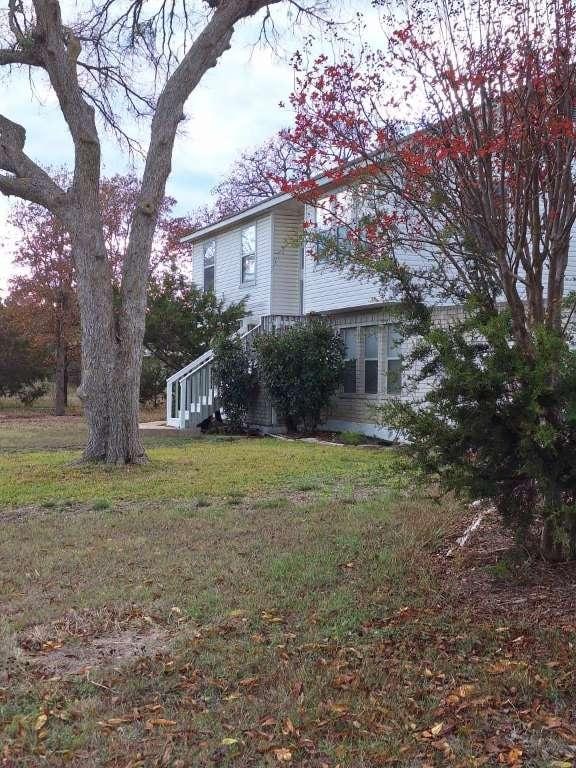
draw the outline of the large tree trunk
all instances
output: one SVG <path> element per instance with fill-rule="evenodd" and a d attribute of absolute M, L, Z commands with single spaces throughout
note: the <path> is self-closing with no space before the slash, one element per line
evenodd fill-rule
<path fill-rule="evenodd" d="M 142 338 L 139 343 L 136 333 L 122 335 L 122 328 L 127 322 L 116 322 L 115 317 L 110 267 L 103 251 L 95 254 L 88 249 L 88 242 L 75 246 L 74 252 L 77 274 L 82 333 L 82 381 L 79 390 L 88 426 L 88 438 L 82 459 L 88 461 L 103 461 L 116 464 L 145 463 L 146 457 L 139 433 L 139 389 L 142 349 Z"/>

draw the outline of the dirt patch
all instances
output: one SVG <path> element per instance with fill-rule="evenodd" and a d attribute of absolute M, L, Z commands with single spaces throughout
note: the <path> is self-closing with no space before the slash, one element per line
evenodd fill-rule
<path fill-rule="evenodd" d="M 23 658 L 48 677 L 76 675 L 84 675 L 95 669 L 113 667 L 133 661 L 139 658 L 153 656 L 167 648 L 169 634 L 165 629 L 158 627 L 152 627 L 144 633 L 129 630 L 108 636 L 52 648 L 37 654 L 24 654 Z"/>
<path fill-rule="evenodd" d="M 167 648 L 174 631 L 173 627 L 162 626 L 150 617 L 140 613 L 123 613 L 107 608 L 99 610 L 70 611 L 60 620 L 47 624 L 35 625 L 29 628 L 18 637 L 20 660 L 29 664 L 44 676 L 50 677 L 87 674 L 90 670 L 118 666 L 142 657 L 154 656 Z"/>
<path fill-rule="evenodd" d="M 576 626 L 576 562 L 556 564 L 517 551 L 512 533 L 503 526 L 497 513 L 493 511 L 486 514 L 477 530 L 473 531 L 464 547 L 459 547 L 455 542 L 473 520 L 475 513 L 471 513 L 469 518 L 436 556 L 435 561 L 442 585 L 452 605 L 465 604 L 483 618 L 498 617 L 516 621 L 524 619 L 528 622 L 541 622 L 548 625 L 567 626 Z M 445 556 L 452 547 L 452 557 Z"/>

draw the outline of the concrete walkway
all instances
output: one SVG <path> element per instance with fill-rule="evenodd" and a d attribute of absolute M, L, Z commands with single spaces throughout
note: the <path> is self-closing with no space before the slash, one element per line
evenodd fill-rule
<path fill-rule="evenodd" d="M 139 428 L 142 430 L 174 430 L 177 428 L 167 425 L 165 421 L 153 421 L 149 422 L 139 423 Z"/>

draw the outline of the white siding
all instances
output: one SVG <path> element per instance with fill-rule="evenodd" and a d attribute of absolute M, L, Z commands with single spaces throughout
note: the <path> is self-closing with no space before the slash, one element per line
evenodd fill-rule
<path fill-rule="evenodd" d="M 375 281 L 371 281 L 350 277 L 344 271 L 316 262 L 307 248 L 304 260 L 304 276 L 303 309 L 304 313 L 325 311 L 366 306 L 375 301 L 381 301 L 379 290 L 379 284 Z"/>
<path fill-rule="evenodd" d="M 277 209 L 272 216 L 272 241 L 273 245 L 272 256 L 271 307 L 271 314 L 292 315 L 301 314 L 301 267 L 303 206 L 291 207 L 284 206 Z"/>
<path fill-rule="evenodd" d="M 233 228 L 196 242 L 193 247 L 193 280 L 199 287 L 203 287 L 203 243 L 211 239 L 216 239 L 215 272 L 215 293 L 229 304 L 247 297 L 247 305 L 250 316 L 245 322 L 256 323 L 262 315 L 270 314 L 271 279 L 271 249 L 272 219 L 270 214 L 253 220 L 248 220 Z M 256 224 L 256 281 L 250 284 L 241 284 L 241 229 L 252 224 Z"/>
<path fill-rule="evenodd" d="M 350 277 L 349 273 L 331 266 L 316 261 L 313 251 L 313 247 L 306 245 L 304 249 L 303 270 L 303 313 L 320 312 L 365 306 L 375 301 L 381 300 L 379 293 L 379 286 L 377 282 Z M 316 209 L 312 206 L 306 204 L 305 215 L 305 221 L 312 225 L 316 225 Z"/>

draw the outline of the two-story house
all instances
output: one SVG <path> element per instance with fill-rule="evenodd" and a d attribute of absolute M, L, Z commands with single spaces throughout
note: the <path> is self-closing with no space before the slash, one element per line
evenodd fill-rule
<path fill-rule="evenodd" d="M 198 286 L 212 290 L 229 302 L 247 298 L 248 316 L 239 332 L 247 345 L 260 332 L 298 322 L 311 313 L 323 315 L 341 334 L 345 345 L 346 366 L 342 388 L 325 420 L 324 428 L 332 430 L 353 430 L 389 439 L 394 437 L 386 427 L 378 427 L 374 407 L 389 397 L 414 396 L 402 380 L 402 347 L 396 327 L 397 306 L 384 300 L 378 283 L 352 276 L 317 257 L 303 242 L 303 229 L 310 226 L 322 228 L 326 199 L 318 201 L 318 207 L 306 206 L 288 193 L 278 195 L 183 238 L 193 248 L 193 280 Z M 194 427 L 214 411 L 215 401 L 210 372 L 213 352 L 209 351 L 167 379 L 167 423 L 180 428 Z M 251 414 L 253 424 L 269 431 L 282 429 L 266 397 L 260 397 Z M 572 251 L 566 275 L 566 293 L 576 289 L 576 252 Z M 435 306 L 436 322 L 443 323 L 462 308 L 451 306 Z"/>
<path fill-rule="evenodd" d="M 343 385 L 325 422 L 325 429 L 358 431 L 387 438 L 392 437 L 387 429 L 376 426 L 374 407 L 384 399 L 402 394 L 401 357 L 402 351 L 395 324 L 395 306 L 381 300 L 378 283 L 348 276 L 341 270 L 318 261 L 302 243 L 304 221 L 315 220 L 316 211 L 287 194 L 280 194 L 240 213 L 197 231 L 183 239 L 193 248 L 193 280 L 200 287 L 213 290 L 229 303 L 246 297 L 249 314 L 240 330 L 247 343 L 259 332 L 293 323 L 312 313 L 321 314 L 341 332 L 345 344 L 346 366 Z M 169 378 L 167 384 L 167 424 L 183 428 L 195 426 L 214 410 L 214 394 L 210 378 L 210 365 L 213 354 L 209 351 Z M 270 431 L 280 428 L 273 408 L 263 399 L 252 414 L 254 424 Z"/>

